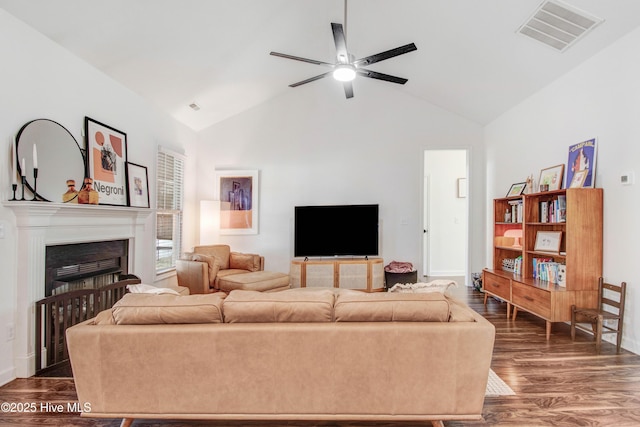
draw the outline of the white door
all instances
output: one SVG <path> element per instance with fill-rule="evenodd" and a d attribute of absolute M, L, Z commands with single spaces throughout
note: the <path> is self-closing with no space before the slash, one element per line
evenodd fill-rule
<path fill-rule="evenodd" d="M 456 149 L 454 150 L 425 150 L 424 159 L 423 253 L 423 271 L 425 276 L 438 277 L 449 276 L 462 276 L 467 277 L 468 253 L 468 204 L 467 192 L 468 180 L 467 149 Z"/>

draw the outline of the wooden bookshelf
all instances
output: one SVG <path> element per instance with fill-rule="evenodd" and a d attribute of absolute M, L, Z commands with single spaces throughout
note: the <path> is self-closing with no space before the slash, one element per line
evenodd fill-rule
<path fill-rule="evenodd" d="M 485 302 L 488 295 L 507 301 L 507 317 L 511 316 L 512 306 L 514 320 L 518 310 L 525 310 L 546 320 L 546 332 L 548 340 L 553 322 L 566 322 L 571 320 L 570 306 L 574 304 L 585 307 L 596 307 L 598 295 L 598 278 L 602 275 L 603 241 L 603 189 L 576 188 L 523 195 L 515 198 L 494 199 L 494 224 L 493 265 L 483 271 L 483 288 L 485 292 Z M 566 266 L 566 278 L 564 286 L 535 277 L 534 258 L 546 258 Z M 559 251 L 552 252 L 537 250 L 535 246 L 537 233 L 546 231 L 561 232 Z M 521 200 L 523 209 L 522 222 L 506 222 L 504 215 L 507 208 L 514 199 Z M 503 269 L 503 259 L 514 259 L 522 256 L 522 267 L 519 275 Z M 521 248 L 514 248 L 512 239 L 503 237 L 509 229 L 522 229 Z M 549 215 L 548 206 L 561 206 L 564 199 L 567 208 L 561 214 Z"/>

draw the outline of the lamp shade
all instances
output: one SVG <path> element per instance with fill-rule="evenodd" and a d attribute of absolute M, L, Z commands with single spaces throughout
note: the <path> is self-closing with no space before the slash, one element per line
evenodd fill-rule
<path fill-rule="evenodd" d="M 514 239 L 514 242 L 512 246 L 516 248 L 521 248 L 521 244 L 520 239 L 522 238 L 523 234 L 523 233 L 522 229 L 511 229 L 506 231 L 505 232 L 504 237 L 509 237 Z"/>

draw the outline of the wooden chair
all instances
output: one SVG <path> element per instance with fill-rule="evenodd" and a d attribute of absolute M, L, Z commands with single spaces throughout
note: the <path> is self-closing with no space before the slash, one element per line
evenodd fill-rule
<path fill-rule="evenodd" d="M 572 314 L 571 325 L 571 337 L 574 341 L 576 328 L 593 333 L 596 341 L 596 348 L 598 353 L 600 353 L 602 334 L 617 333 L 617 352 L 619 353 L 621 348 L 622 334 L 626 287 L 626 282 L 622 282 L 620 286 L 604 283 L 603 277 L 599 277 L 599 281 L 598 308 L 580 308 L 572 305 L 571 310 Z M 585 319 L 591 323 L 591 330 L 587 327 L 576 323 Z M 605 320 L 616 321 L 616 328 L 604 324 Z"/>

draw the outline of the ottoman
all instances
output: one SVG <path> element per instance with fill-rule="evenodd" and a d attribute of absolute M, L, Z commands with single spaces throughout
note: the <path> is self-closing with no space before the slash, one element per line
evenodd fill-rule
<path fill-rule="evenodd" d="M 251 290 L 267 292 L 289 289 L 290 286 L 289 275 L 283 273 L 266 271 L 256 271 L 253 272 L 229 275 L 220 278 L 219 283 L 219 289 L 225 292 L 229 292 L 233 290 Z"/>

